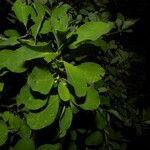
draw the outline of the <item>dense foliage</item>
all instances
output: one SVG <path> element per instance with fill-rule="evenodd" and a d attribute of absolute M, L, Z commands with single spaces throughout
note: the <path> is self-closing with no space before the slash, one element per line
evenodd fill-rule
<path fill-rule="evenodd" d="M 82 1 L 75 1 L 71 2 L 67 1 L 45 0 L 15 0 L 17 1 L 6 1 L 11 8 L 7 20 L 8 26 L 3 28 L 0 35 L 0 133 L 0 146 L 3 150 L 7 149 L 12 150 L 79 150 L 94 150 L 98 149 L 105 150 L 123 150 L 127 149 L 129 143 L 132 142 L 130 131 L 135 130 L 134 136 L 142 135 L 149 131 L 150 117 L 149 108 L 138 107 L 139 101 L 142 97 L 131 90 L 136 88 L 132 79 L 138 76 L 131 71 L 141 60 L 136 53 L 125 49 L 120 42 L 119 38 L 125 33 L 132 32 L 131 26 L 135 24 L 138 20 L 128 19 L 119 12 L 114 14 L 109 7 L 110 3 L 108 0 Z"/>

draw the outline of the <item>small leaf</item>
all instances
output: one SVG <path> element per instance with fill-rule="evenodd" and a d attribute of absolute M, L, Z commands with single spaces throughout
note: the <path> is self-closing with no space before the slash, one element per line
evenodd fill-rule
<path fill-rule="evenodd" d="M 60 143 L 56 144 L 52 144 L 54 145 L 50 144 L 46 144 L 42 145 L 35 150 L 60 150 L 60 145 L 61 147 Z"/>
<path fill-rule="evenodd" d="M 0 91 L 3 91 L 4 83 L 0 83 Z"/>
<path fill-rule="evenodd" d="M 29 85 L 25 84 L 27 85 L 23 86 L 16 98 L 17 104 L 18 106 L 22 104 L 24 104 L 26 108 L 30 109 L 31 110 L 36 110 L 41 108 L 48 102 L 45 100 L 35 99 L 32 94 L 31 94 Z"/>
<path fill-rule="evenodd" d="M 115 111 L 117 110 L 109 109 L 108 112 L 113 115 L 117 118 L 122 121 L 124 121 L 123 115 L 122 117 L 119 113 L 120 112 Z"/>
<path fill-rule="evenodd" d="M 122 28 L 122 30 L 128 29 L 130 27 L 135 24 L 137 20 L 128 20 L 124 21 Z"/>
<path fill-rule="evenodd" d="M 17 37 L 10 37 L 10 38 L 2 40 L 0 40 L 0 48 L 2 48 L 10 46 L 14 46 L 20 43 L 17 41 Z"/>
<path fill-rule="evenodd" d="M 63 101 L 66 101 L 70 100 L 71 97 L 68 89 L 66 85 L 64 84 L 66 83 L 61 81 L 58 85 L 58 93 L 60 97 Z"/>
<path fill-rule="evenodd" d="M 31 139 L 27 138 L 23 138 L 19 140 L 14 147 L 13 150 L 35 150 L 35 148 L 34 141 Z"/>
<path fill-rule="evenodd" d="M 4 121 L 0 120 L 0 146 L 4 145 L 7 140 L 8 136 L 8 129 L 6 123 Z"/>
<path fill-rule="evenodd" d="M 150 120 L 146 120 L 145 122 L 144 120 L 144 124 L 150 125 Z"/>
<path fill-rule="evenodd" d="M 4 35 L 10 37 L 19 37 L 20 36 L 18 32 L 17 31 L 12 29 L 9 29 L 4 31 Z"/>
<path fill-rule="evenodd" d="M 28 112 L 30 113 L 27 116 L 27 123 L 30 127 L 32 129 L 36 130 L 41 129 L 48 126 L 53 123 L 57 115 L 59 107 L 59 99 L 57 95 L 54 95 L 50 97 L 49 103 L 45 109 L 37 113 Z"/>
<path fill-rule="evenodd" d="M 45 20 L 42 26 L 40 33 L 45 34 L 50 33 L 48 32 L 52 32 L 51 22 L 50 18 L 49 20 Z"/>
<path fill-rule="evenodd" d="M 73 34 L 77 34 L 78 35 L 77 40 L 70 45 L 70 48 L 76 48 L 78 43 L 88 40 L 95 41 L 97 39 L 101 36 L 107 33 L 112 29 L 112 25 L 111 23 L 99 22 L 88 22 L 78 28 L 77 31 Z"/>
<path fill-rule="evenodd" d="M 98 112 L 96 112 L 95 121 L 97 129 L 103 130 L 106 126 L 107 124 L 107 122 L 105 118 L 102 113 Z"/>
<path fill-rule="evenodd" d="M 28 79 L 28 83 L 31 87 L 33 91 L 35 91 L 39 92 L 43 94 L 48 94 L 50 90 L 52 87 L 54 81 L 53 77 L 49 71 L 48 70 L 35 67 L 32 71 L 33 72 L 29 75 Z"/>
<path fill-rule="evenodd" d="M 77 145 L 76 146 L 75 142 L 70 142 L 68 148 L 68 150 L 78 150 Z"/>
<path fill-rule="evenodd" d="M 13 5 L 12 9 L 15 13 L 15 14 L 20 22 L 22 22 L 24 25 L 25 27 L 27 25 L 28 17 L 30 13 L 29 8 L 30 10 L 30 6 L 28 6 L 20 0 L 17 0 Z"/>
<path fill-rule="evenodd" d="M 26 121 L 22 120 L 20 130 L 18 131 L 18 135 L 19 134 L 21 138 L 30 138 L 31 134 L 31 130 L 29 126 L 27 125 Z"/>
<path fill-rule="evenodd" d="M 82 75 L 80 69 L 75 66 L 73 66 L 73 65 L 66 62 L 64 62 L 65 70 L 66 68 L 67 78 L 68 82 L 74 87 L 76 95 L 79 97 L 85 96 L 86 95 L 87 87 L 86 79 L 82 77 Z"/>
<path fill-rule="evenodd" d="M 9 120 L 10 116 L 10 111 L 6 111 L 4 112 L 3 112 L 1 117 L 2 117 L 5 122 L 7 122 Z"/>
<path fill-rule="evenodd" d="M 58 7 L 54 9 L 53 13 L 52 11 L 51 20 L 51 25 L 53 30 L 61 31 L 63 32 L 67 31 L 68 27 L 68 24 L 70 19 L 67 14 L 68 9 L 69 11 L 70 6 L 68 4 L 64 4 L 64 5 Z"/>
<path fill-rule="evenodd" d="M 64 113 L 59 123 L 60 133 L 59 137 L 61 137 L 65 136 L 66 132 L 69 128 L 71 125 L 73 117 L 71 108 L 69 107 L 67 108 L 66 108 Z"/>
<path fill-rule="evenodd" d="M 15 115 L 12 113 L 10 113 L 9 120 L 9 127 L 14 131 L 18 131 L 21 126 L 21 118 L 19 116 Z"/>
<path fill-rule="evenodd" d="M 88 145 L 98 145 L 102 143 L 103 141 L 103 136 L 101 132 L 97 131 L 93 132 L 85 139 L 85 144 Z"/>
<path fill-rule="evenodd" d="M 82 109 L 87 110 L 93 110 L 98 108 L 100 104 L 100 98 L 98 92 L 93 88 L 89 87 L 87 91 L 87 94 L 85 102 L 83 104 L 79 105 Z"/>

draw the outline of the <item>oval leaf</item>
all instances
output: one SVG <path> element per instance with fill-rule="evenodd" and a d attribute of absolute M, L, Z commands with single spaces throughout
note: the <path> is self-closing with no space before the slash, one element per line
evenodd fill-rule
<path fill-rule="evenodd" d="M 33 91 L 35 91 L 39 92 L 43 94 L 48 94 L 50 90 L 52 87 L 54 80 L 51 74 L 48 70 L 35 67 L 32 71 L 33 72 L 29 75 L 28 79 L 28 83 L 31 87 Z"/>
<path fill-rule="evenodd" d="M 50 144 L 46 144 L 42 145 L 35 150 L 60 150 L 60 145 L 61 147 L 60 143 L 56 144 L 52 144 L 54 145 Z"/>
<path fill-rule="evenodd" d="M 13 150 L 35 150 L 35 146 L 33 140 L 28 138 L 23 138 L 19 140 L 14 147 Z"/>
<path fill-rule="evenodd" d="M 32 94 L 31 94 L 29 85 L 25 84 L 27 85 L 23 86 L 19 94 L 18 94 L 16 98 L 17 104 L 18 106 L 22 104 L 24 104 L 26 108 L 33 110 L 39 109 L 43 107 L 47 102 L 46 100 L 35 99 Z"/>
<path fill-rule="evenodd" d="M 98 92 L 93 88 L 89 87 L 87 91 L 87 94 L 86 99 L 84 103 L 84 104 L 79 105 L 82 109 L 87 110 L 93 110 L 98 108 L 100 104 L 100 98 Z"/>
<path fill-rule="evenodd" d="M 70 45 L 70 48 L 76 48 L 78 43 L 82 42 L 83 41 L 89 40 L 94 41 L 100 37 L 101 36 L 107 33 L 112 29 L 112 25 L 111 23 L 101 22 L 88 22 L 78 28 L 77 31 L 73 34 L 77 34 L 78 35 L 77 40 Z"/>
<path fill-rule="evenodd" d="M 67 78 L 68 82 L 74 87 L 76 95 L 79 97 L 85 96 L 86 95 L 87 87 L 86 79 L 82 77 L 80 69 L 75 66 L 73 66 L 73 65 L 66 62 L 64 62 L 65 70 L 66 68 Z"/>
<path fill-rule="evenodd" d="M 102 143 L 103 141 L 103 136 L 101 132 L 97 131 L 93 132 L 85 139 L 85 144 L 88 145 L 98 145 Z"/>
<path fill-rule="evenodd" d="M 28 17 L 30 13 L 29 8 L 30 10 L 30 6 L 28 6 L 20 0 L 17 0 L 13 5 L 12 9 L 15 13 L 15 14 L 20 22 L 22 22 L 24 25 L 25 27 L 27 25 Z"/>
<path fill-rule="evenodd" d="M 71 108 L 69 107 L 67 108 L 66 108 L 64 113 L 59 123 L 60 130 L 60 134 L 59 137 L 63 137 L 66 133 L 66 132 L 69 128 L 71 125 L 73 117 Z"/>
<path fill-rule="evenodd" d="M 58 85 L 58 93 L 60 97 L 63 101 L 67 101 L 70 100 L 71 97 L 68 89 L 65 84 L 66 83 L 61 81 Z"/>
<path fill-rule="evenodd" d="M 50 97 L 49 103 L 47 107 L 43 110 L 37 113 L 33 113 L 31 111 L 27 116 L 27 124 L 31 127 L 29 128 L 34 129 L 36 130 L 41 129 L 48 126 L 53 123 L 57 115 L 57 114 L 59 107 L 59 100 L 58 95 L 54 95 Z"/>
<path fill-rule="evenodd" d="M 78 67 L 81 71 L 82 76 L 86 79 L 87 83 L 93 83 L 99 80 L 104 76 L 105 72 L 103 68 L 99 65 L 95 63 L 91 62 L 86 62 L 84 63 L 83 63 L 79 65 L 78 66 Z"/>

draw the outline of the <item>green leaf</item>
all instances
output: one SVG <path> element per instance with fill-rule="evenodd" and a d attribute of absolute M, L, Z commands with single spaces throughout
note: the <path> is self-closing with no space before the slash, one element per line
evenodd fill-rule
<path fill-rule="evenodd" d="M 128 20 L 124 21 L 124 22 L 122 26 L 122 30 L 123 30 L 127 29 L 135 24 L 137 20 Z"/>
<path fill-rule="evenodd" d="M 91 62 L 86 62 L 84 63 L 83 63 L 77 66 L 81 71 L 82 76 L 86 79 L 87 83 L 88 83 L 90 84 L 95 82 L 99 80 L 104 76 L 105 72 L 103 68 L 99 65 L 95 63 Z"/>
<path fill-rule="evenodd" d="M 60 134 L 59 137 L 61 137 L 65 136 L 65 135 L 67 131 L 71 125 L 73 117 L 71 108 L 69 107 L 64 109 L 66 110 L 65 111 L 60 121 L 59 122 L 60 133 L 58 134 Z"/>
<path fill-rule="evenodd" d="M 96 111 L 95 122 L 97 129 L 98 129 L 102 130 L 106 127 L 107 123 L 106 119 L 102 113 L 98 112 L 97 113 Z"/>
<path fill-rule="evenodd" d="M 22 120 L 20 130 L 18 131 L 18 135 L 19 134 L 21 138 L 30 138 L 31 134 L 31 130 L 29 126 L 27 125 L 26 121 Z"/>
<path fill-rule="evenodd" d="M 1 145 L 2 147 L 3 143 L 4 145 L 7 140 L 8 136 L 8 129 L 6 123 L 4 121 L 0 120 L 0 147 Z"/>
<path fill-rule="evenodd" d="M 42 26 L 40 33 L 45 34 L 50 33 L 48 32 L 52 32 L 51 22 L 50 18 L 49 20 L 45 20 Z"/>
<path fill-rule="evenodd" d="M 3 112 L 1 117 L 2 117 L 5 122 L 7 122 L 8 121 L 10 117 L 10 113 L 12 113 L 10 111 L 6 111 L 4 112 Z"/>
<path fill-rule="evenodd" d="M 28 17 L 30 13 L 29 8 L 30 10 L 30 6 L 28 6 L 23 2 L 21 0 L 17 0 L 13 5 L 12 9 L 15 13 L 16 17 L 17 15 L 18 20 L 24 24 L 24 26 L 27 26 L 28 18 Z"/>
<path fill-rule="evenodd" d="M 0 40 L 0 48 L 2 48 L 10 46 L 14 46 L 20 43 L 17 41 L 17 37 L 11 37 L 7 39 Z"/>
<path fill-rule="evenodd" d="M 35 150 L 60 150 L 60 143 L 56 144 L 52 144 L 54 145 L 50 144 L 46 144 L 42 145 Z"/>
<path fill-rule="evenodd" d="M 14 147 L 13 150 L 35 150 L 35 148 L 34 141 L 31 139 L 27 138 L 23 138 L 19 140 Z"/>
<path fill-rule="evenodd" d="M 18 32 L 17 31 L 12 29 L 9 29 L 4 31 L 4 35 L 10 37 L 19 37 L 20 36 Z"/>
<path fill-rule="evenodd" d="M 22 46 L 24 47 L 19 48 L 16 50 L 15 51 L 11 50 L 4 50 L 0 51 L 0 68 L 6 68 L 13 72 L 23 72 L 27 69 L 24 66 L 25 61 L 27 61 L 38 58 L 43 58 L 47 59 L 47 58 L 51 59 L 49 58 L 54 54 L 47 52 L 37 51 L 34 49 L 29 48 Z M 13 65 L 12 63 L 13 61 Z"/>
<path fill-rule="evenodd" d="M 63 101 L 67 101 L 70 100 L 71 96 L 69 91 L 67 87 L 65 82 L 61 81 L 58 85 L 58 93 L 60 97 Z"/>
<path fill-rule="evenodd" d="M 145 122 L 144 120 L 144 124 L 150 125 L 150 120 L 146 120 Z"/>
<path fill-rule="evenodd" d="M 36 40 L 36 37 L 37 37 L 38 33 L 40 32 L 42 26 L 42 23 L 45 15 L 45 9 L 44 6 L 41 3 L 37 2 L 33 4 L 34 8 L 36 12 L 35 12 L 35 14 L 33 13 L 32 12 L 34 12 L 34 10 L 32 10 L 32 12 L 31 12 L 31 17 L 35 24 L 31 27 L 31 32 L 32 32 L 32 34 L 34 36 L 34 38 Z"/>
<path fill-rule="evenodd" d="M 3 91 L 4 83 L 0 83 L 0 91 Z"/>
<path fill-rule="evenodd" d="M 73 42 L 70 46 L 70 48 L 76 48 L 78 43 L 89 40 L 94 41 L 100 37 L 101 36 L 107 33 L 112 29 L 112 25 L 111 23 L 99 22 L 88 22 L 78 28 L 76 32 L 73 34 L 77 34 L 78 36 L 75 42 Z"/>
<path fill-rule="evenodd" d="M 82 109 L 87 110 L 93 110 L 98 108 L 100 104 L 100 98 L 98 93 L 94 88 L 90 87 L 89 87 L 87 91 L 87 94 L 85 102 L 83 104 L 79 105 Z"/>
<path fill-rule="evenodd" d="M 9 120 L 9 127 L 14 131 L 18 131 L 21 126 L 21 118 L 19 116 L 15 115 L 12 113 L 10 113 Z"/>
<path fill-rule="evenodd" d="M 90 84 L 95 82 L 99 80 L 104 76 L 105 72 L 103 68 L 99 65 L 95 63 L 90 62 L 86 62 L 81 64 L 77 66 L 73 66 L 73 65 L 66 62 L 64 62 L 65 70 L 66 68 L 67 78 L 68 82 L 74 87 L 76 95 L 79 97 L 84 96 L 86 95 L 87 87 L 87 83 L 89 83 Z"/>
<path fill-rule="evenodd" d="M 67 12 L 70 8 L 71 7 L 67 4 L 63 4 L 65 5 L 62 5 L 54 9 L 51 16 L 51 25 L 53 30 L 61 31 L 63 32 L 67 31 L 70 18 L 68 17 Z"/>
<path fill-rule="evenodd" d="M 26 85 L 21 88 L 20 92 L 17 96 L 16 98 L 17 104 L 18 106 L 22 104 L 24 104 L 26 108 L 30 109 L 31 110 L 36 110 L 41 108 L 48 102 L 45 100 L 35 99 L 32 94 L 31 94 L 29 85 L 26 84 Z"/>
<path fill-rule="evenodd" d="M 33 91 L 35 91 L 39 92 L 43 94 L 48 94 L 51 89 L 53 85 L 54 80 L 52 75 L 51 74 L 48 70 L 35 67 L 32 71 L 33 72 L 29 75 L 28 79 L 28 83 L 31 87 Z"/>
<path fill-rule="evenodd" d="M 31 129 L 38 130 L 48 126 L 53 123 L 57 115 L 59 107 L 59 100 L 58 95 L 54 95 L 50 97 L 49 103 L 45 109 L 37 113 L 32 112 L 28 112 L 30 113 L 28 114 L 26 120 L 27 118 L 27 123 L 30 127 Z"/>
<path fill-rule="evenodd" d="M 68 148 L 68 150 L 78 150 L 77 145 L 76 146 L 75 142 L 70 142 Z"/>
<path fill-rule="evenodd" d="M 64 62 L 65 70 L 66 68 L 67 78 L 68 82 L 74 87 L 76 95 L 79 97 L 85 96 L 86 95 L 87 87 L 86 79 L 84 78 L 83 77 L 81 73 L 80 69 L 75 66 L 73 66 L 73 65 L 66 62 Z"/>
<path fill-rule="evenodd" d="M 108 112 L 113 115 L 120 120 L 122 121 L 126 120 L 122 117 L 124 116 L 120 116 L 122 115 L 117 111 L 112 109 L 109 109 Z"/>
<path fill-rule="evenodd" d="M 93 132 L 85 139 L 85 144 L 88 145 L 98 145 L 102 143 L 103 141 L 103 136 L 101 132 L 97 131 Z"/>

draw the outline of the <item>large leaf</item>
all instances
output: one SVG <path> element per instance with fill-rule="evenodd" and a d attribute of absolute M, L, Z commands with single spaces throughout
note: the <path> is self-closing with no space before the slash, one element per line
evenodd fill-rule
<path fill-rule="evenodd" d="M 48 70 L 35 67 L 32 71 L 33 72 L 29 75 L 28 79 L 28 83 L 31 87 L 33 91 L 35 91 L 39 92 L 43 94 L 48 94 L 50 90 L 52 87 L 54 81 L 53 77 L 49 71 Z"/>
<path fill-rule="evenodd" d="M 35 150 L 60 150 L 60 143 L 56 144 L 52 144 L 54 145 L 50 144 L 46 144 L 42 145 Z"/>
<path fill-rule="evenodd" d="M 54 9 L 53 13 L 52 11 L 51 20 L 51 25 L 53 30 L 62 31 L 62 32 L 67 31 L 68 25 L 70 19 L 67 14 L 68 9 L 69 11 L 70 6 L 66 4 L 63 5 L 58 7 Z"/>
<path fill-rule="evenodd" d="M 70 46 L 70 48 L 75 48 L 78 46 L 76 45 L 83 41 L 89 40 L 94 41 L 100 37 L 101 36 L 107 33 L 112 29 L 112 25 L 111 23 L 99 22 L 88 22 L 78 28 L 77 31 L 73 34 L 77 34 L 78 36 L 75 42 L 73 42 Z"/>
<path fill-rule="evenodd" d="M 47 101 L 45 100 L 35 99 L 32 94 L 31 94 L 29 85 L 25 84 L 27 85 L 23 86 L 19 94 L 18 94 L 16 99 L 17 103 L 18 106 L 22 104 L 24 104 L 26 108 L 33 110 L 39 109 L 40 108 L 44 106 L 45 105 Z"/>
<path fill-rule="evenodd" d="M 53 53 L 47 52 L 37 51 L 34 49 L 28 48 L 23 46 L 23 47 L 20 48 L 14 51 L 10 50 L 4 50 L 0 51 L 0 69 L 3 68 L 8 68 L 10 71 L 15 72 L 23 72 L 27 69 L 24 66 L 25 61 L 27 61 L 38 58 L 43 58 L 47 59 L 48 58 L 50 60 L 51 55 L 53 59 Z"/>
<path fill-rule="evenodd" d="M 8 137 L 8 129 L 6 123 L 4 121 L 0 120 L 0 145 L 1 147 L 4 143 L 5 144 L 6 141 Z"/>
<path fill-rule="evenodd" d="M 84 96 L 86 95 L 87 87 L 87 83 L 89 83 L 90 84 L 95 82 L 101 79 L 104 75 L 104 73 L 105 73 L 103 68 L 99 65 L 95 63 L 90 62 L 86 62 L 81 64 L 77 66 L 75 66 L 66 62 L 64 62 L 65 70 L 66 68 L 67 78 L 68 82 L 74 87 L 76 95 L 79 97 Z"/>
<path fill-rule="evenodd" d="M 51 96 L 48 104 L 46 108 L 43 110 L 37 113 L 32 112 L 28 112 L 30 113 L 27 115 L 27 123 L 30 127 L 31 129 L 38 130 L 48 126 L 53 123 L 57 115 L 59 107 L 59 100 L 58 95 L 55 95 Z"/>
<path fill-rule="evenodd" d="M 81 73 L 81 70 L 75 66 L 73 66 L 73 65 L 66 62 L 64 62 L 65 70 L 66 68 L 67 78 L 68 82 L 74 87 L 76 95 L 79 97 L 85 96 L 86 95 L 87 87 L 86 79 L 84 78 L 83 77 Z"/>
<path fill-rule="evenodd" d="M 85 110 L 93 110 L 98 108 L 100 104 L 100 98 L 98 92 L 93 88 L 89 87 L 87 91 L 87 94 L 86 99 L 84 103 L 79 106 Z"/>
<path fill-rule="evenodd" d="M 13 5 L 12 9 L 15 13 L 15 14 L 20 22 L 21 22 L 26 26 L 27 25 L 28 17 L 30 13 L 29 8 L 30 10 L 30 6 L 28 6 L 20 0 L 17 0 Z"/>
<path fill-rule="evenodd" d="M 13 150 L 35 150 L 35 148 L 34 141 L 31 139 L 27 138 L 23 138 L 19 140 L 14 147 Z"/>
<path fill-rule="evenodd" d="M 87 83 L 93 83 L 101 79 L 101 77 L 103 77 L 105 73 L 104 69 L 99 65 L 95 63 L 91 62 L 87 62 L 80 64 L 78 67 L 81 71 L 82 76 L 86 79 Z"/>
<path fill-rule="evenodd" d="M 73 115 L 72 116 L 72 111 L 70 107 L 66 108 L 64 113 L 60 121 L 59 122 L 60 133 L 58 134 L 60 134 L 59 137 L 61 137 L 65 136 L 66 132 L 69 128 L 71 126 Z"/>
<path fill-rule="evenodd" d="M 63 101 L 67 101 L 70 100 L 71 96 L 69 91 L 67 87 L 65 82 L 61 81 L 58 85 L 58 93 L 60 97 Z"/>

